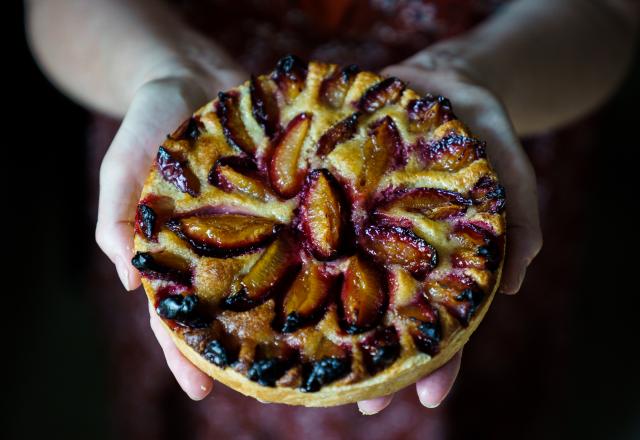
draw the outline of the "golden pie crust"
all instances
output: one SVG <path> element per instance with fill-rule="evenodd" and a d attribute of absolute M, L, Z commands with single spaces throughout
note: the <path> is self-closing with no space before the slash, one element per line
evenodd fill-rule
<path fill-rule="evenodd" d="M 348 66 L 303 61 L 291 56 L 283 58 L 272 73 L 255 77 L 200 108 L 164 142 L 144 184 L 137 211 L 134 264 L 140 271 L 145 292 L 180 351 L 204 373 L 244 394 L 264 401 L 315 407 L 339 405 L 390 394 L 418 380 L 447 362 L 467 341 L 484 316 L 499 285 L 505 246 L 504 192 L 484 152 L 484 147 L 455 116 L 447 99 L 429 95 L 422 97 L 398 80 Z M 289 267 L 278 272 L 270 265 L 263 273 L 275 274 L 269 289 L 249 289 L 269 276 L 246 278 L 266 254 L 287 248 Z M 286 332 L 286 307 L 312 307 L 313 313 L 291 321 Z M 325 292 L 309 306 L 299 293 Z M 297 280 L 318 267 L 322 277 Z M 249 302 L 238 292 L 262 292 Z M 319 182 L 337 188 L 335 198 Z M 187 296 L 198 304 L 187 308 Z M 346 213 L 339 222 L 331 216 Z"/>

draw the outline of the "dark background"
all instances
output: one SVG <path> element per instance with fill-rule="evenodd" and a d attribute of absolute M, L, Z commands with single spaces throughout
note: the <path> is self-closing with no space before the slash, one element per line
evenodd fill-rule
<path fill-rule="evenodd" d="M 5 204 L 5 260 L 8 264 L 3 302 L 5 356 L 10 368 L 4 377 L 8 391 L 3 394 L 3 416 L 10 438 L 34 438 L 44 435 L 65 438 L 111 438 L 117 421 L 109 403 L 108 374 L 113 361 L 104 349 L 110 323 L 100 324 L 88 280 L 89 260 L 95 249 L 87 183 L 87 113 L 60 94 L 40 73 L 25 44 L 20 2 L 10 2 L 14 5 L 9 17 L 11 57 L 5 57 L 5 110 L 9 113 L 2 158 L 4 187 L 10 201 Z M 550 438 L 571 437 L 620 439 L 640 438 L 640 379 L 638 309 L 638 222 L 634 213 L 638 203 L 638 161 L 640 114 L 640 65 L 637 59 L 621 90 L 590 120 L 599 128 L 584 141 L 594 146 L 583 151 L 566 151 L 575 155 L 575 165 L 588 175 L 586 186 L 571 194 L 554 187 L 548 197 L 579 197 L 578 210 L 569 218 L 548 216 L 554 223 L 540 258 L 552 265 L 557 255 L 547 250 L 571 246 L 570 262 L 564 257 L 557 264 L 570 264 L 578 275 L 561 299 L 528 289 L 527 295 L 539 295 L 539 320 L 526 324 L 541 328 L 537 339 L 518 342 L 518 351 L 534 350 L 542 360 L 534 366 L 545 370 L 532 377 L 549 376 L 557 378 L 560 395 L 545 396 L 551 407 L 560 409 L 552 413 L 523 404 L 523 411 L 532 411 L 509 430 L 526 438 L 530 428 L 523 420 L 528 420 Z M 508 409 L 516 412 L 520 402 L 496 402 L 487 388 L 464 384 L 455 387 L 454 396 L 464 394 L 488 407 L 496 407 L 492 418 L 478 423 L 513 423 Z M 530 383 L 526 371 L 513 371 L 502 379 L 523 391 L 514 393 L 525 403 L 536 393 L 536 383 Z M 566 304 L 565 328 L 555 334 L 545 324 L 545 310 L 552 314 L 555 302 Z M 554 352 L 544 350 L 558 338 L 566 339 L 562 374 L 557 374 Z M 545 277 L 544 266 L 536 261 L 529 277 Z M 473 412 L 453 415 L 463 420 L 475 420 Z M 562 174 L 564 170 L 550 165 L 545 172 Z M 112 295 L 126 295 L 115 290 Z"/>

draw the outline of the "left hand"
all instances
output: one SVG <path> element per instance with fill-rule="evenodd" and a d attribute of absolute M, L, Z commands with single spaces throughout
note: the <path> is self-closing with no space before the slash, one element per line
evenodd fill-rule
<path fill-rule="evenodd" d="M 387 68 L 382 72 L 388 76 L 395 76 L 407 82 L 410 87 L 420 94 L 430 93 L 445 96 L 451 100 L 454 111 L 475 135 L 487 142 L 488 155 L 507 193 L 507 246 L 500 291 L 507 294 L 515 294 L 520 288 L 528 266 L 541 249 L 542 241 L 538 212 L 535 174 L 513 128 L 506 111 L 498 99 L 491 91 L 452 68 L 434 68 L 423 53 L 401 63 Z M 435 408 L 444 400 L 453 385 L 460 367 L 462 352 L 458 352 L 448 363 L 416 383 L 416 390 L 420 401 L 426 408 Z M 375 414 L 391 403 L 392 395 L 358 402 L 359 409 L 364 414 Z"/>

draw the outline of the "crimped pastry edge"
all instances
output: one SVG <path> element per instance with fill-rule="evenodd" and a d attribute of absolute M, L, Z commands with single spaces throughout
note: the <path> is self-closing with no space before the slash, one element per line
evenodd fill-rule
<path fill-rule="evenodd" d="M 413 356 L 404 360 L 400 359 L 389 367 L 372 377 L 356 383 L 339 385 L 331 384 L 325 385 L 318 392 L 307 393 L 294 388 L 262 386 L 229 367 L 223 369 L 209 362 L 192 348 L 161 319 L 160 320 L 181 353 L 194 365 L 209 376 L 243 394 L 270 403 L 281 403 L 289 405 L 301 405 L 307 407 L 327 407 L 347 404 L 388 395 L 414 383 L 421 378 L 431 373 L 446 363 L 464 346 L 483 319 L 492 302 L 500 284 L 504 258 L 496 272 L 496 282 L 490 296 L 475 313 L 466 328 L 459 328 L 449 337 L 448 344 L 436 356 L 431 357 L 423 353 L 417 353 Z M 153 290 L 147 280 L 143 278 L 142 282 L 150 303 L 153 307 Z"/>

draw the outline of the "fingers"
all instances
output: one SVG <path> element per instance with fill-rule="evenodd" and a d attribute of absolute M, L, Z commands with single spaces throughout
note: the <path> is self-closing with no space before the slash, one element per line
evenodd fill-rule
<path fill-rule="evenodd" d="M 140 286 L 140 276 L 130 263 L 133 256 L 133 223 L 135 215 L 136 202 L 142 188 L 142 184 L 135 172 L 135 168 L 127 161 L 123 161 L 121 155 L 115 154 L 113 150 L 109 150 L 102 163 L 100 174 L 100 192 L 98 214 L 98 222 L 96 228 L 96 241 L 103 251 L 115 265 L 119 277 L 125 289 L 132 290 Z"/>
<path fill-rule="evenodd" d="M 167 331 L 162 325 L 160 319 L 149 304 L 150 324 L 152 329 L 164 353 L 169 368 L 175 377 L 179 385 L 188 396 L 194 400 L 200 400 L 207 396 L 211 391 L 213 386 L 213 380 L 192 364 L 183 356 L 174 343 Z"/>
<path fill-rule="evenodd" d="M 392 395 L 361 401 L 360 400 L 357 404 L 360 412 L 365 415 L 372 415 L 377 413 L 381 411 L 387 407 L 391 402 L 393 397 L 393 393 Z"/>
<path fill-rule="evenodd" d="M 461 360 L 461 350 L 453 358 L 440 368 L 416 383 L 416 390 L 420 401 L 422 405 L 428 408 L 434 408 L 440 405 L 451 389 L 459 371 Z"/>

